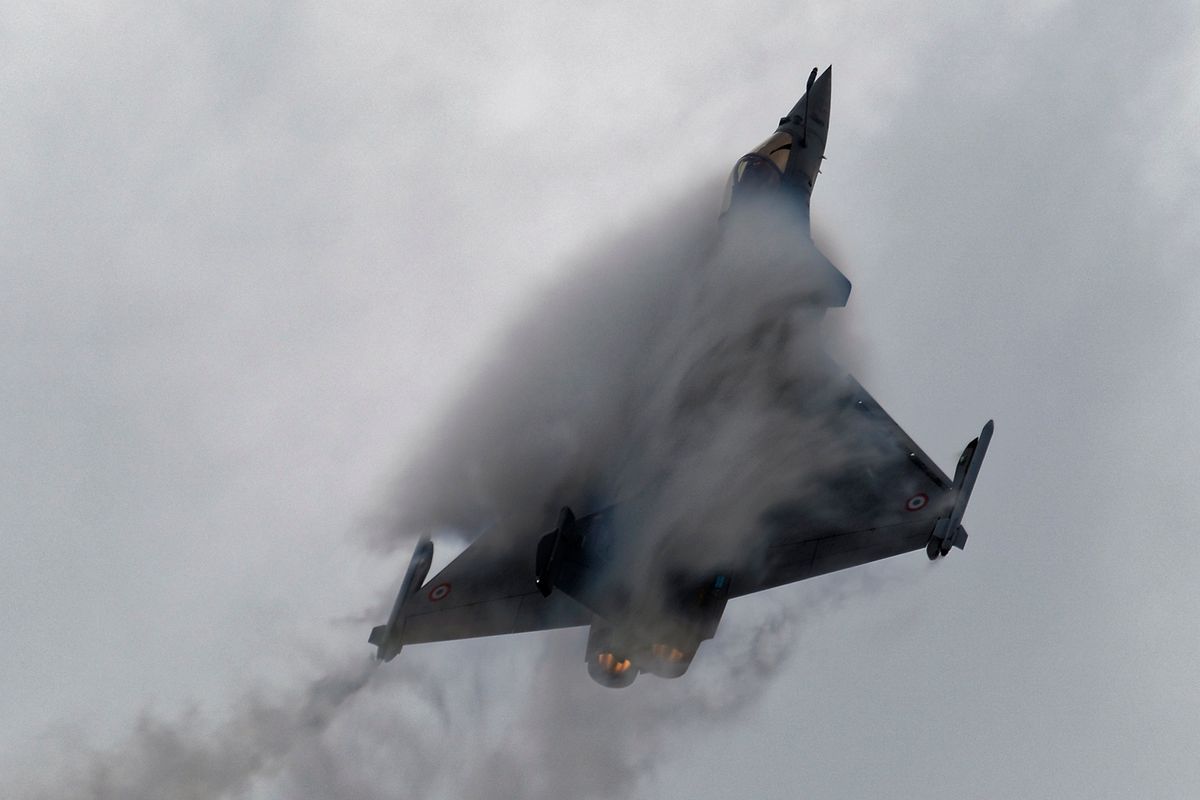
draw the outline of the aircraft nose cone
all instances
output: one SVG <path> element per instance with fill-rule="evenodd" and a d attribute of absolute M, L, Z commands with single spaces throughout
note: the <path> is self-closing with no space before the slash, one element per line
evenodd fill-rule
<path fill-rule="evenodd" d="M 810 125 L 814 123 L 828 125 L 831 95 L 831 81 L 832 67 L 830 66 L 816 80 L 809 91 Z"/>

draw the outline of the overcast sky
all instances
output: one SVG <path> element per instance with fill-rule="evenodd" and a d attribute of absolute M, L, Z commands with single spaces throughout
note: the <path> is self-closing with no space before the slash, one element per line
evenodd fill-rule
<path fill-rule="evenodd" d="M 1193 797 L 1200 793 L 1200 599 L 1197 595 L 1200 447 L 1200 10 L 1187 1 L 1129 5 L 1030 0 L 964 9 L 959 3 L 744 4 L 735 12 L 682 3 L 558 5 L 368 4 L 20 4 L 0 26 L 0 622 L 0 781 L 22 797 L 409 797 L 590 796 Z M 422 452 L 512 322 L 536 313 L 535 300 L 647 216 L 686 202 L 768 134 L 801 93 L 811 66 L 834 64 L 830 142 L 812 206 L 818 241 L 855 284 L 848 310 L 862 383 L 946 471 L 988 417 L 997 431 L 967 517 L 969 546 L 932 566 L 918 553 L 735 602 L 685 678 L 606 693 L 585 676 L 583 630 L 409 648 L 356 693 L 374 610 L 395 589 L 409 553 L 372 546 L 395 512 L 397 471 Z"/>

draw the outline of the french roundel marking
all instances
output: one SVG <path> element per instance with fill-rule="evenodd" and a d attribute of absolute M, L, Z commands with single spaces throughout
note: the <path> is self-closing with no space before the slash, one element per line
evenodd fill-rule
<path fill-rule="evenodd" d="M 436 602 L 442 600 L 450 593 L 451 587 L 450 583 L 441 583 L 433 588 L 428 594 L 429 601 Z"/>
<path fill-rule="evenodd" d="M 905 506 L 907 511 L 918 511 L 926 506 L 929 498 L 925 493 L 918 493 L 908 499 Z"/>

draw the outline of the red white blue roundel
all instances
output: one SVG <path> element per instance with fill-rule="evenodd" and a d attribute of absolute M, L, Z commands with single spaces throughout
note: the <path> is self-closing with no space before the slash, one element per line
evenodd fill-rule
<path fill-rule="evenodd" d="M 449 595 L 452 586 L 448 583 L 440 583 L 428 592 L 428 597 L 430 601 L 435 602 L 442 600 Z"/>
<path fill-rule="evenodd" d="M 906 510 L 912 512 L 918 511 L 925 507 L 928 503 L 929 497 L 924 493 L 918 493 L 908 499 L 905 506 Z"/>

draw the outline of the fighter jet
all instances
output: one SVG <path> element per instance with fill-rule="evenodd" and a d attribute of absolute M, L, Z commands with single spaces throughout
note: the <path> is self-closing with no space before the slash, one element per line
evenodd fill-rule
<path fill-rule="evenodd" d="M 369 638 L 382 662 L 395 658 L 404 645 L 587 625 L 591 626 L 584 655 L 590 677 L 606 687 L 628 687 L 641 672 L 670 679 L 685 674 L 702 642 L 714 636 L 729 599 L 922 549 L 932 561 L 964 547 L 968 537 L 962 521 L 993 431 L 992 421 L 966 446 L 951 478 L 932 461 L 852 376 L 830 366 L 817 390 L 807 389 L 802 404 L 819 412 L 823 436 L 807 454 L 816 469 L 807 490 L 764 508 L 748 530 L 728 532 L 735 548 L 712 548 L 713 558 L 680 557 L 683 552 L 705 551 L 708 544 L 689 541 L 687 530 L 647 550 L 630 531 L 647 520 L 642 499 L 634 497 L 578 515 L 564 506 L 553 531 L 521 537 L 482 535 L 427 583 L 434 547 L 427 537 L 418 542 L 387 623 L 373 628 Z M 738 214 L 766 203 L 777 205 L 812 248 L 808 219 L 810 197 L 823 160 L 829 121 L 832 70 L 811 71 L 805 93 L 764 143 L 736 161 L 728 180 L 721 215 L 724 224 L 735 224 Z M 847 304 L 851 282 L 813 247 L 807 261 L 815 261 L 818 280 L 804 302 L 818 311 Z"/>

